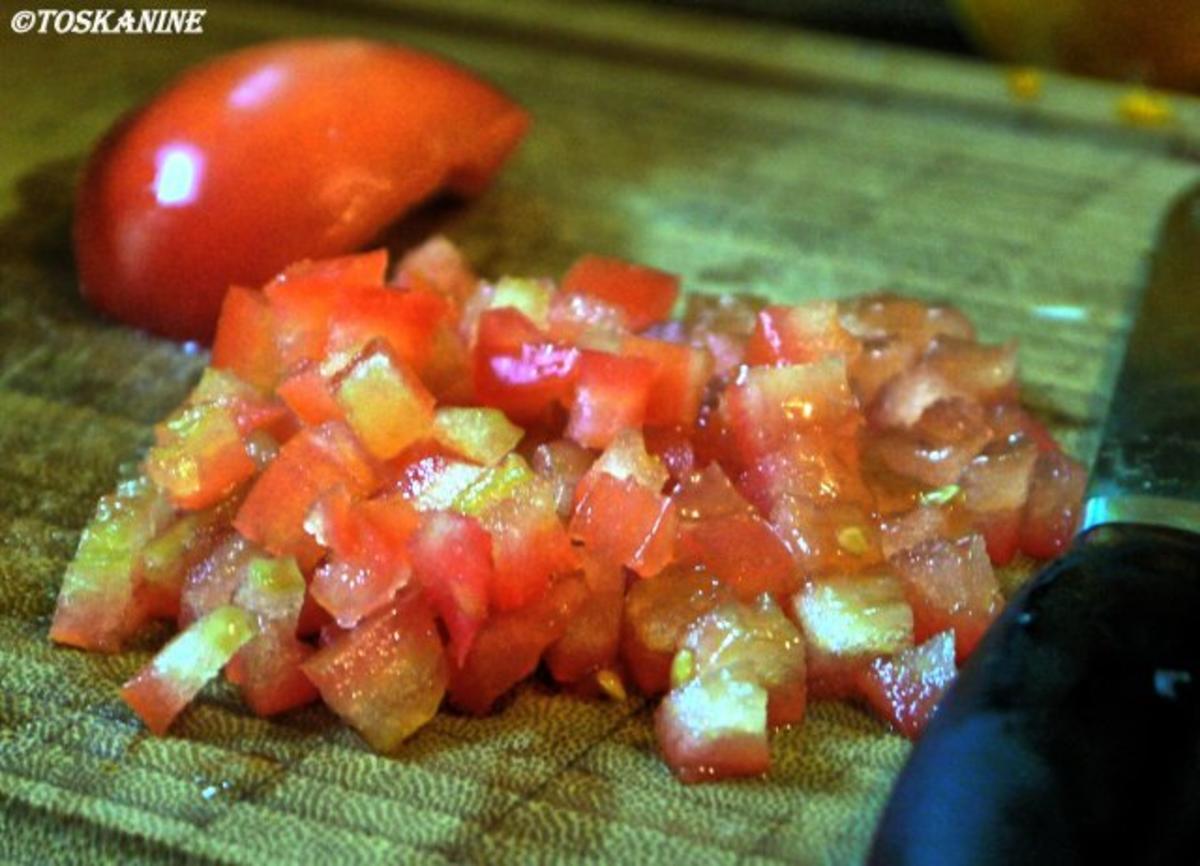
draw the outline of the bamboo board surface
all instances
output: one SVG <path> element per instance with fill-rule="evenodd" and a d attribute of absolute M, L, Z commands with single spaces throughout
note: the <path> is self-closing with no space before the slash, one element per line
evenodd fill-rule
<path fill-rule="evenodd" d="M 1019 340 L 1025 393 L 1079 457 L 1090 458 L 1154 227 L 1173 194 L 1194 177 L 1200 104 L 1179 96 L 1175 121 L 1157 130 L 1131 130 L 1115 120 L 1119 88 L 1050 76 L 1040 103 L 1015 103 L 998 69 L 765 25 L 632 5 L 470 0 L 369 2 L 323 11 L 281 3 L 213 3 L 202 36 L 175 39 L 0 36 L 0 89 L 6 104 L 0 151 L 0 862 L 531 862 L 624 861 L 857 863 L 908 745 L 850 706 L 817 704 L 806 726 L 776 735 L 769 779 L 685 788 L 674 781 L 656 756 L 647 704 L 584 703 L 529 686 L 495 718 L 474 721 L 443 712 L 394 759 L 377 758 L 325 711 L 306 710 L 269 723 L 250 716 L 229 690 L 208 691 L 166 739 L 149 738 L 116 696 L 116 686 L 143 664 L 161 634 L 116 657 L 91 656 L 50 646 L 45 635 L 62 571 L 96 500 L 148 441 L 149 425 L 183 396 L 205 357 L 96 319 L 77 298 L 67 236 L 73 175 L 91 142 L 116 117 L 192 61 L 271 36 L 332 33 L 399 39 L 456 58 L 497 82 L 534 112 L 535 129 L 496 186 L 476 203 L 427 210 L 408 234 L 437 227 L 459 241 L 483 273 L 557 273 L 584 250 L 626 256 L 677 271 L 693 291 L 752 291 L 784 299 L 847 295 L 884 288 L 960 304 L 990 340 Z"/>

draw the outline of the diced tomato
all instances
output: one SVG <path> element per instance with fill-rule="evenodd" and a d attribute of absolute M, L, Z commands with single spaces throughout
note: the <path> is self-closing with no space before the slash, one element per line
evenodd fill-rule
<path fill-rule="evenodd" d="M 434 416 L 434 400 L 414 372 L 378 341 L 368 345 L 335 380 L 332 388 L 335 399 L 345 414 L 346 422 L 373 456 L 382 459 L 394 457 L 409 445 L 431 432 Z"/>
<path fill-rule="evenodd" d="M 664 692 L 670 687 L 670 673 L 673 657 L 690 624 L 719 604 L 732 598 L 732 591 L 714 576 L 705 572 L 673 565 L 652 579 L 635 581 L 626 594 L 621 643 L 621 656 L 640 691 L 649 696 Z"/>
<path fill-rule="evenodd" d="M 867 508 L 874 507 L 874 495 L 864 482 L 857 438 L 852 436 L 824 435 L 818 432 L 798 432 L 779 448 L 758 458 L 745 467 L 738 479 L 741 492 L 764 513 L 770 513 L 784 496 L 801 498 L 824 505 L 836 503 L 851 503 Z"/>
<path fill-rule="evenodd" d="M 599 473 L 577 506 L 570 522 L 570 536 L 581 543 L 593 554 L 615 564 L 624 565 L 646 578 L 656 574 L 670 562 L 674 554 L 677 519 L 675 506 L 669 499 L 629 478 L 619 479 L 606 473 Z"/>
<path fill-rule="evenodd" d="M 455 665 L 462 666 L 479 629 L 488 618 L 490 588 L 494 578 L 491 551 L 491 537 L 474 518 L 444 511 L 426 513 L 409 544 L 413 573 L 449 633 L 451 658 Z"/>
<path fill-rule="evenodd" d="M 859 298 L 842 305 L 841 322 L 852 335 L 862 340 L 889 338 L 896 338 L 911 345 L 918 353 L 924 353 L 934 339 L 942 335 L 967 339 L 974 338 L 974 330 L 968 319 L 953 307 L 924 304 L 917 300 L 885 294 Z"/>
<path fill-rule="evenodd" d="M 444 296 L 460 307 L 474 291 L 478 282 L 478 278 L 465 258 L 455 245 L 444 236 L 436 235 L 404 255 L 399 264 L 394 284 L 402 288 L 428 288 Z"/>
<path fill-rule="evenodd" d="M 519 456 L 511 454 L 499 466 L 488 469 L 456 498 L 452 506 L 453 510 L 477 518 L 492 537 L 492 551 L 495 574 L 491 589 L 491 603 L 501 610 L 509 610 L 527 605 L 544 594 L 552 575 L 574 570 L 577 562 L 567 534 L 557 515 L 552 490 L 547 482 L 537 476 Z"/>
<path fill-rule="evenodd" d="M 146 459 L 146 470 L 149 477 L 167 493 L 176 507 L 188 510 L 198 510 L 215 504 L 230 493 L 242 482 L 254 475 L 257 466 L 248 454 L 235 419 L 227 408 L 213 402 L 181 409 L 156 428 L 156 445 L 150 449 Z"/>
<path fill-rule="evenodd" d="M 823 697 L 846 697 L 852 693 L 856 675 L 874 659 L 893 655 L 914 645 L 914 612 L 906 599 L 902 583 L 895 577 L 884 575 L 819 578 L 811 582 L 792 599 L 792 611 L 804 635 L 811 694 Z"/>
<path fill-rule="evenodd" d="M 916 362 L 919 356 L 917 348 L 901 339 L 885 337 L 864 341 L 862 351 L 848 366 L 848 377 L 852 387 L 862 406 L 868 406 L 872 404 L 883 387 L 891 380 L 911 368 Z"/>
<path fill-rule="evenodd" d="M 441 702 L 447 684 L 448 665 L 435 621 L 418 594 L 410 593 L 316 652 L 301 667 L 319 691 L 324 702 L 364 737 L 374 750 L 385 753 L 395 752 L 402 742 L 433 717 Z"/>
<path fill-rule="evenodd" d="M 355 496 L 367 496 L 378 483 L 377 470 L 351 431 L 340 422 L 329 422 L 318 427 L 304 429 L 283 446 L 276 460 L 258 477 L 237 514 L 233 525 L 245 537 L 260 544 L 276 556 L 294 556 L 304 569 L 320 559 L 320 549 L 304 528 L 304 521 L 321 495 L 338 485 L 343 485 Z"/>
<path fill-rule="evenodd" d="M 588 255 L 577 260 L 563 277 L 562 288 L 564 292 L 590 295 L 609 302 L 623 310 L 626 315 L 631 329 L 637 331 L 669 316 L 679 292 L 679 279 L 674 275 L 648 267 L 610 258 Z"/>
<path fill-rule="evenodd" d="M 1070 543 L 1078 525 L 1086 479 L 1086 474 L 1081 464 L 1056 451 L 1048 451 L 1040 454 L 1035 464 L 1023 513 L 1020 534 L 1023 553 L 1038 558 L 1051 558 L 1061 555 Z"/>
<path fill-rule="evenodd" d="M 554 286 L 551 280 L 542 279 L 503 277 L 491 287 L 488 300 L 488 309 L 510 308 L 523 314 L 535 327 L 544 332 L 548 328 L 551 303 L 554 293 Z"/>
<path fill-rule="evenodd" d="M 602 343 L 617 344 L 629 329 L 629 319 L 625 310 L 614 304 L 590 295 L 558 291 L 551 300 L 548 318 L 548 332 L 554 339 L 594 347 Z"/>
<path fill-rule="evenodd" d="M 429 447 L 419 444 L 405 452 L 387 468 L 395 475 L 388 488 L 403 496 L 420 512 L 449 509 L 459 495 L 485 476 L 486 468 L 445 454 L 438 446 Z"/>
<path fill-rule="evenodd" d="M 741 600 L 748 601 L 764 593 L 787 594 L 798 589 L 798 575 L 787 548 L 766 522 L 756 515 L 743 512 L 699 519 L 681 521 L 677 544 L 677 560 L 682 563 L 701 565 L 730 587 Z"/>
<path fill-rule="evenodd" d="M 569 519 L 574 507 L 576 488 L 595 460 L 593 453 L 574 442 L 566 439 L 559 439 L 538 446 L 533 455 L 532 466 L 535 472 L 547 480 L 551 485 L 559 518 Z"/>
<path fill-rule="evenodd" d="M 718 295 L 689 294 L 686 299 L 683 320 L 691 345 L 707 350 L 714 358 L 714 374 L 722 376 L 732 373 L 743 362 L 746 344 L 755 328 L 757 314 L 766 304 L 766 300 L 750 295 Z"/>
<path fill-rule="evenodd" d="M 538 599 L 524 607 L 492 615 L 479 631 L 464 663 L 452 669 L 449 693 L 450 703 L 461 710 L 477 715 L 486 714 L 500 697 L 535 670 L 544 651 L 564 635 L 570 621 L 588 598 L 587 586 L 581 575 L 569 575 L 558 580 Z"/>
<path fill-rule="evenodd" d="M 267 300 L 261 292 L 233 285 L 228 291 L 223 302 L 212 349 L 212 363 L 215 368 L 230 370 L 246 381 L 264 389 L 273 388 L 283 372 L 283 364 L 277 344 L 275 316 Z"/>
<path fill-rule="evenodd" d="M 228 530 L 228 523 L 236 512 L 238 501 L 233 497 L 207 509 L 181 516 L 141 548 L 135 568 L 135 591 L 138 602 L 147 617 L 175 619 L 179 616 L 181 597 L 187 574 L 210 554 L 217 543 Z"/>
<path fill-rule="evenodd" d="M 489 408 L 443 407 L 436 410 L 432 429 L 434 439 L 449 450 L 481 465 L 494 466 L 522 440 L 523 432 L 520 428 L 508 421 L 502 412 Z"/>
<path fill-rule="evenodd" d="M 858 691 L 879 716 L 892 724 L 895 729 L 910 739 L 916 739 L 921 733 L 940 700 L 956 676 L 954 634 L 946 631 L 935 635 L 919 646 L 906 649 L 893 657 L 876 659 L 858 676 Z"/>
<path fill-rule="evenodd" d="M 171 518 L 171 508 L 160 490 L 147 479 L 140 478 L 120 485 L 115 493 L 102 497 L 91 520 L 81 534 L 75 556 L 64 573 L 49 637 L 57 643 L 106 652 L 115 652 L 142 622 L 145 613 L 136 602 L 135 571 L 139 552 Z"/>
<path fill-rule="evenodd" d="M 208 554 L 189 569 L 184 576 L 179 602 L 178 627 L 182 629 L 220 607 L 231 603 L 235 593 L 242 582 L 246 567 L 252 559 L 262 555 L 262 551 L 237 533 L 226 529 L 215 541 Z"/>
<path fill-rule="evenodd" d="M 239 649 L 255 636 L 255 626 L 252 617 L 238 607 L 227 605 L 218 608 L 194 623 L 171 640 L 152 661 L 122 687 L 121 696 L 153 733 L 163 734 L 179 714 L 210 679 L 214 678 Z"/>
<path fill-rule="evenodd" d="M 792 306 L 770 306 L 758 312 L 755 328 L 746 347 L 745 363 L 752 365 L 803 364 L 822 360 L 831 357 L 839 357 L 848 364 L 852 363 L 860 349 L 860 345 L 840 324 L 836 302 L 830 301 L 811 301 L 804 304 Z"/>
<path fill-rule="evenodd" d="M 199 406 L 214 404 L 225 410 L 235 422 L 239 433 L 246 438 L 256 431 L 266 431 L 276 438 L 285 439 L 294 433 L 295 427 L 288 418 L 285 406 L 271 395 L 239 377 L 231 372 L 210 367 L 205 369 L 199 381 L 185 401 L 185 406 Z"/>
<path fill-rule="evenodd" d="M 694 677 L 705 678 L 721 672 L 735 680 L 757 684 L 768 690 L 768 724 L 773 727 L 801 722 L 806 706 L 805 642 L 795 625 L 788 619 L 770 595 L 765 594 L 750 602 L 726 602 L 695 620 L 686 633 L 673 663 L 673 686 L 678 687 Z"/>
<path fill-rule="evenodd" d="M 993 433 L 994 441 L 1005 441 L 1020 437 L 1027 437 L 1037 446 L 1039 453 L 1056 452 L 1061 450 L 1046 427 L 1031 414 L 1014 402 L 1001 401 L 987 406 L 987 422 Z"/>
<path fill-rule="evenodd" d="M 726 393 L 731 428 L 744 454 L 760 455 L 782 447 L 794 432 L 822 428 L 838 431 L 839 435 L 853 435 L 858 419 L 857 403 L 847 382 L 845 363 L 838 357 L 808 364 L 750 368 Z"/>
<path fill-rule="evenodd" d="M 734 777 L 763 775 L 769 767 L 770 756 L 767 738 L 768 696 L 763 686 L 738 680 L 723 672 L 704 677 L 696 677 L 665 697 L 657 710 L 655 724 L 657 739 L 665 760 L 680 780 L 688 783 Z"/>
<path fill-rule="evenodd" d="M 318 542 L 332 551 L 325 563 L 314 572 L 310 588 L 313 597 L 345 628 L 353 627 L 358 621 L 389 604 L 395 594 L 409 582 L 412 572 L 407 546 L 418 525 L 417 511 L 404 499 L 396 495 L 355 502 L 345 488 L 338 487 L 324 496 L 307 522 Z"/>
<path fill-rule="evenodd" d="M 901 515 L 890 516 L 881 523 L 880 534 L 883 556 L 889 559 L 926 541 L 942 537 L 949 537 L 949 521 L 945 510 L 935 506 L 921 506 Z M 957 491 L 951 490 L 950 496 L 957 495 Z"/>
<path fill-rule="evenodd" d="M 566 435 L 583 446 L 591 448 L 606 448 L 622 430 L 643 426 L 656 370 L 655 365 L 649 360 L 584 350 L 580 356 L 576 389 L 572 400 Z"/>
<path fill-rule="evenodd" d="M 570 620 L 562 637 L 547 649 L 545 658 L 547 666 L 555 680 L 561 683 L 577 683 L 601 670 L 610 670 L 615 663 L 619 647 L 626 580 L 621 566 L 586 555 L 583 559 L 584 576 L 589 596 Z"/>
<path fill-rule="evenodd" d="M 474 352 L 474 386 L 477 397 L 485 405 L 501 409 L 519 425 L 544 422 L 551 409 L 568 401 L 577 375 L 580 352 L 576 348 L 551 342 L 522 313 L 510 308 L 485 311 L 480 317 Z"/>
<path fill-rule="evenodd" d="M 293 559 L 274 559 L 259 557 L 247 563 L 244 579 L 234 595 L 234 603 L 256 619 L 257 635 L 237 652 L 227 671 L 227 677 L 238 684 L 247 703 L 258 716 L 270 716 L 310 703 L 318 697 L 317 691 L 300 668 L 313 651 L 310 645 L 296 639 L 296 633 L 306 591 L 305 581 Z"/>
<path fill-rule="evenodd" d="M 713 363 L 711 355 L 705 350 L 635 335 L 626 335 L 621 342 L 621 353 L 627 357 L 643 359 L 652 363 L 654 371 L 650 384 L 644 419 L 645 425 L 653 427 L 679 427 L 690 430 L 695 424 L 707 384 L 712 375 Z"/>
<path fill-rule="evenodd" d="M 669 478 L 679 481 L 699 468 L 699 460 L 691 436 L 682 427 L 648 427 L 643 434 L 646 449 L 649 454 L 657 459 L 668 472 Z"/>
<path fill-rule="evenodd" d="M 882 551 L 877 529 L 871 516 L 859 505 L 841 502 L 821 504 L 808 499 L 786 494 L 776 502 L 769 516 L 771 526 L 786 546 L 801 574 L 807 576 L 860 573 L 876 567 L 882 560 Z"/>
<path fill-rule="evenodd" d="M 980 401 L 989 402 L 1013 393 L 1017 367 L 1016 345 L 1012 343 L 995 346 L 976 343 L 972 339 L 948 336 L 940 336 L 934 340 L 923 361 L 931 370 L 943 376 L 956 388 Z"/>
<path fill-rule="evenodd" d="M 670 476 L 660 460 L 648 453 L 643 435 L 637 430 L 627 430 L 618 435 L 594 463 L 578 484 L 575 495 L 576 502 L 582 501 L 593 483 L 604 474 L 620 480 L 631 480 L 644 487 L 655 492 L 660 491 Z"/>
<path fill-rule="evenodd" d="M 974 527 L 985 536 L 989 555 L 995 564 L 1002 565 L 1012 560 L 1020 545 L 1021 512 L 1025 505 L 1038 452 L 1036 446 L 1028 439 L 1021 438 L 994 445 L 972 460 L 963 472 L 960 481 L 963 505 L 971 515 Z"/>
<path fill-rule="evenodd" d="M 916 423 L 909 429 L 883 431 L 873 442 L 873 453 L 892 471 L 931 487 L 940 487 L 957 482 L 968 463 L 980 453 L 993 436 L 985 421 L 981 407 L 973 401 L 962 398 L 951 398 L 938 401 L 926 408 Z"/>
<path fill-rule="evenodd" d="M 868 417 L 872 426 L 879 429 L 908 428 L 914 426 L 929 407 L 940 401 L 965 396 L 964 392 L 943 375 L 924 364 L 917 364 L 888 380 L 878 391 L 868 413 Z"/>
<path fill-rule="evenodd" d="M 421 290 L 399 291 L 370 286 L 353 286 L 343 287 L 332 311 L 325 351 L 326 356 L 357 353 L 374 340 L 380 340 L 394 357 L 409 367 L 420 368 L 429 360 L 433 332 L 450 311 L 449 303 L 437 293 Z"/>
<path fill-rule="evenodd" d="M 922 642 L 943 630 L 952 630 L 955 636 L 956 658 L 960 663 L 968 657 L 1004 603 L 982 537 L 970 535 L 953 542 L 939 539 L 924 542 L 896 556 L 890 561 L 904 585 L 904 594 L 913 608 L 915 640 Z"/>
<path fill-rule="evenodd" d="M 297 370 L 283 380 L 277 387 L 277 394 L 300 421 L 309 426 L 317 426 L 327 421 L 344 420 L 344 412 L 332 393 L 329 382 L 318 366 L 310 362 L 304 362 Z"/>

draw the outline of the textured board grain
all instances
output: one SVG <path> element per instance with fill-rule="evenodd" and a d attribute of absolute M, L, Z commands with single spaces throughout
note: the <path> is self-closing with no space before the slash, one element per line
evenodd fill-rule
<path fill-rule="evenodd" d="M 76 297 L 67 236 L 72 178 L 87 147 L 111 120 L 190 62 L 269 36 L 328 32 L 400 39 L 459 59 L 501 84 L 534 112 L 535 130 L 494 189 L 476 203 L 428 208 L 397 242 L 436 227 L 458 240 L 485 273 L 556 273 L 584 250 L 624 255 L 678 271 L 696 291 L 750 291 L 791 299 L 889 288 L 962 305 L 989 340 L 1019 340 L 1028 396 L 1077 455 L 1089 458 L 1155 222 L 1174 192 L 1192 177 L 1197 105 L 1180 97 L 1176 124 L 1155 132 L 1124 129 L 1113 119 L 1117 88 L 1049 78 L 1044 102 L 1031 108 L 1008 100 L 999 70 L 772 27 L 627 5 L 520 2 L 366 3 L 318 13 L 299 5 L 211 3 L 201 37 L 179 39 L 0 38 L 0 91 L 6 98 L 0 166 L 0 862 L 677 862 L 834 864 L 858 862 L 908 745 L 851 707 L 818 704 L 804 728 L 777 735 L 770 779 L 686 788 L 673 781 L 655 754 L 648 706 L 577 702 L 530 686 L 494 718 L 474 721 L 443 713 L 391 760 L 375 756 L 323 711 L 309 709 L 272 722 L 254 719 L 227 688 L 210 689 L 166 739 L 148 738 L 116 695 L 116 686 L 142 663 L 163 634 L 149 634 L 123 656 L 92 656 L 50 646 L 45 634 L 60 575 L 98 495 L 138 456 L 153 421 L 181 397 L 205 357 L 95 319 Z"/>

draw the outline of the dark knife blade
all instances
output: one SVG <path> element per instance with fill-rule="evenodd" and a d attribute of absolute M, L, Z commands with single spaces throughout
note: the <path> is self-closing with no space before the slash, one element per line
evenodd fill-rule
<path fill-rule="evenodd" d="M 899 776 L 876 833 L 870 863 L 881 865 L 1091 864 L 1113 860 L 1155 864 L 1200 862 L 1200 189 L 1198 184 L 1175 202 L 1162 225 L 1090 483 L 1081 531 L 1071 551 L 1036 575 L 1005 608 L 949 690 Z"/>

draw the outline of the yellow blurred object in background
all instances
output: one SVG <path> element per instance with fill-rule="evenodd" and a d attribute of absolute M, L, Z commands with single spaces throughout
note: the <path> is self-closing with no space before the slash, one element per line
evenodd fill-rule
<path fill-rule="evenodd" d="M 1200 0 L 950 0 L 979 44 L 990 53 L 1006 62 L 1052 66 L 1075 72 L 1162 87 L 1170 87 L 1200 92 Z"/>

